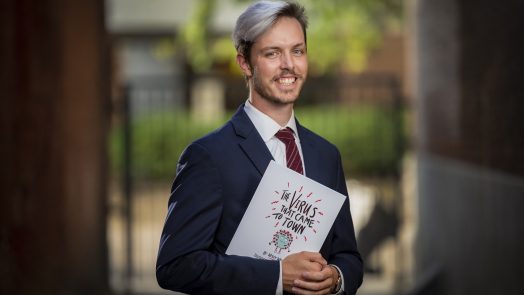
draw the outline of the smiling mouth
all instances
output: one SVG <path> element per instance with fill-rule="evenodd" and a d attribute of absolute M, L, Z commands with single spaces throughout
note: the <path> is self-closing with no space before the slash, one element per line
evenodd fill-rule
<path fill-rule="evenodd" d="M 277 78 L 275 81 L 280 84 L 286 86 L 294 84 L 297 80 L 297 77 L 280 77 L 282 78 Z"/>

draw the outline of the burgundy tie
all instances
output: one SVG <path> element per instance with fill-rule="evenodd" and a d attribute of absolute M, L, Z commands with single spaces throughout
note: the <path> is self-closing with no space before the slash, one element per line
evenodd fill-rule
<path fill-rule="evenodd" d="M 280 130 L 274 135 L 285 144 L 286 148 L 286 153 L 287 167 L 294 170 L 299 173 L 303 175 L 303 167 L 302 162 L 298 148 L 295 142 L 295 137 L 294 139 L 293 130 L 288 127 L 285 129 Z"/>

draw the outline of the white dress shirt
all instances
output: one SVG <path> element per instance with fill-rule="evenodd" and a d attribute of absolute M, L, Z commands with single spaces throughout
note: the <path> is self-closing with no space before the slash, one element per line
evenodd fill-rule
<path fill-rule="evenodd" d="M 306 169 L 303 155 L 294 115 L 294 111 L 293 110 L 289 120 L 285 126 L 281 126 L 270 117 L 259 110 L 251 104 L 249 100 L 247 100 L 244 106 L 244 110 L 267 146 L 276 163 L 287 167 L 286 152 L 285 144 L 275 136 L 278 131 L 287 127 L 292 128 L 294 135 L 296 144 L 299 151 L 303 167 L 304 175 L 306 175 Z M 282 265 L 280 261 L 280 271 L 279 280 L 277 286 L 276 295 L 283 295 L 282 269 Z M 341 291 L 344 291 L 344 283 L 342 275 L 339 269 L 342 280 L 342 286 Z M 333 265 L 334 267 L 339 268 Z"/>
<path fill-rule="evenodd" d="M 287 127 L 292 128 L 294 135 L 296 144 L 298 148 L 305 174 L 306 170 L 305 168 L 301 146 L 293 111 L 289 120 L 285 126 L 281 126 L 270 117 L 259 110 L 255 107 L 247 100 L 244 109 L 246 113 L 263 139 L 267 146 L 276 163 L 287 167 L 286 154 L 286 148 L 284 143 L 275 136 L 278 131 Z"/>

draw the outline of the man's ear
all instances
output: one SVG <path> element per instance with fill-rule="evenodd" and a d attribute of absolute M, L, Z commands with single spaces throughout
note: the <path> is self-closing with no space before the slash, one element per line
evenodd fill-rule
<path fill-rule="evenodd" d="M 245 56 L 239 53 L 238 53 L 236 57 L 236 60 L 242 71 L 247 78 L 251 77 L 252 75 L 251 67 L 249 63 L 246 59 Z"/>

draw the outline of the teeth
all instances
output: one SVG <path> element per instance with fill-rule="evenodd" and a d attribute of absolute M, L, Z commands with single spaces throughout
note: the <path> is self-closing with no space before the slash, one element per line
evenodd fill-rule
<path fill-rule="evenodd" d="M 292 78 L 281 78 L 278 80 L 280 84 L 289 85 L 295 82 L 295 78 L 294 77 Z"/>

